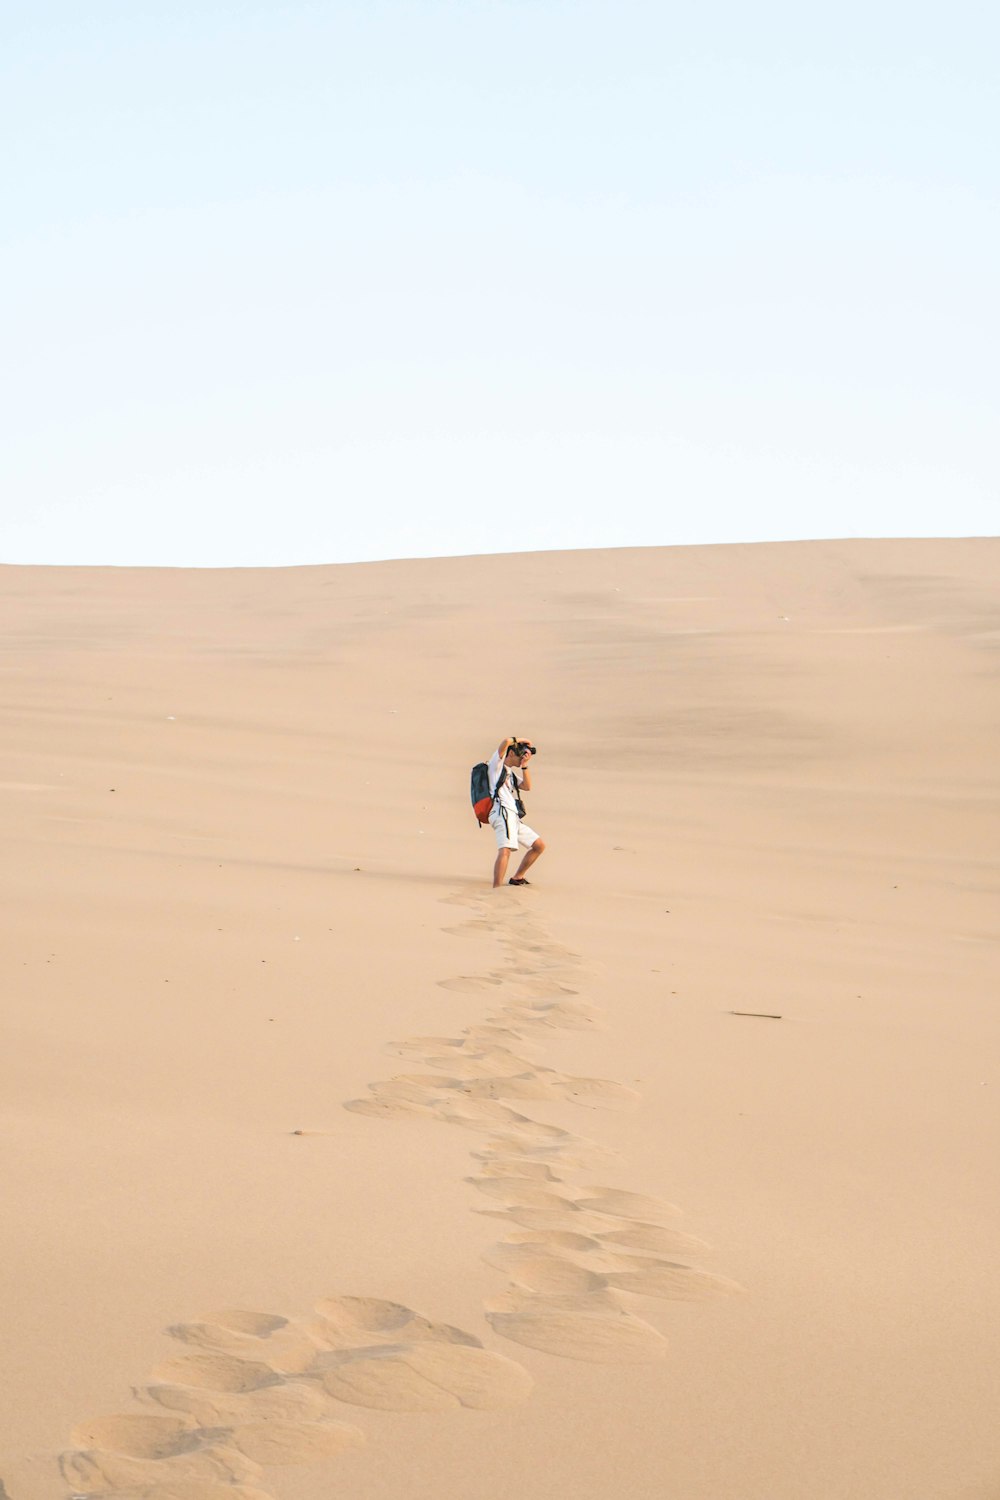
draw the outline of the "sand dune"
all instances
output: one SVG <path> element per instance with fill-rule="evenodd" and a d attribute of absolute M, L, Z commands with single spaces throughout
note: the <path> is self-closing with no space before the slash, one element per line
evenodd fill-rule
<path fill-rule="evenodd" d="M 614 1494 L 682 1500 L 983 1500 L 1000 1492 L 996 1429 L 998 1049 L 1000 542 L 845 542 L 532 555 L 267 571 L 0 569 L 5 847 L 2 1254 L 6 1359 L 0 1367 L 0 1474 L 10 1500 L 75 1494 L 174 1500 L 438 1500 L 602 1500 Z M 468 808 L 468 769 L 513 730 L 539 744 L 529 816 L 550 845 L 526 889 L 488 889 L 494 846 Z"/>

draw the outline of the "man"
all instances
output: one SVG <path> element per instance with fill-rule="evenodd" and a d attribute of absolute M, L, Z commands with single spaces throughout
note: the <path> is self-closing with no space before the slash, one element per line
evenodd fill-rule
<path fill-rule="evenodd" d="M 502 741 L 488 763 L 489 789 L 494 798 L 489 821 L 496 835 L 498 851 L 494 867 L 493 887 L 497 888 L 504 883 L 511 851 L 523 846 L 526 852 L 509 884 L 517 887 L 530 884 L 524 875 L 545 850 L 545 843 L 523 820 L 523 806 L 518 793 L 531 790 L 529 764 L 535 751 L 530 742 L 514 737 L 508 737 Z"/>

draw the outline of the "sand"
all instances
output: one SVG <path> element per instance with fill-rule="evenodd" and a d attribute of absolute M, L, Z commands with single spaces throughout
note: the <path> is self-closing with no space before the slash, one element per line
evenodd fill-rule
<path fill-rule="evenodd" d="M 0 569 L 4 899 L 2 1096 L 4 1356 L 0 1369 L 0 1471 L 10 1500 L 93 1493 L 167 1500 L 554 1500 L 806 1500 L 982 1500 L 998 1494 L 998 1020 L 1000 542 L 867 541 L 551 554 L 258 571 Z M 493 844 L 468 807 L 468 768 L 514 731 L 539 744 L 528 816 L 549 843 L 528 888 L 489 890 Z"/>

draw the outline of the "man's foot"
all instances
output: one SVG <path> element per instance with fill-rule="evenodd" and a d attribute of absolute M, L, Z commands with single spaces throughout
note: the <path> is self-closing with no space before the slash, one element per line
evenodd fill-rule
<path fill-rule="evenodd" d="M 512 877 L 508 883 L 511 885 L 518 886 L 529 885 L 532 883 L 525 878 Z"/>

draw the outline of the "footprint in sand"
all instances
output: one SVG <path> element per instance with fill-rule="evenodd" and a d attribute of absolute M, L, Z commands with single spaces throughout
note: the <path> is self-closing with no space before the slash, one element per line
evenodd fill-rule
<path fill-rule="evenodd" d="M 333 1414 L 335 1409 L 322 1391 L 307 1384 L 283 1384 L 241 1393 L 211 1391 L 205 1387 L 184 1385 L 185 1371 L 177 1370 L 179 1383 L 163 1380 L 135 1390 L 134 1395 L 163 1409 L 187 1414 L 203 1427 L 246 1425 L 258 1422 L 320 1422 Z"/>
<path fill-rule="evenodd" d="M 543 1183 L 535 1179 L 504 1175 L 500 1176 L 474 1176 L 466 1179 L 483 1194 L 513 1208 L 546 1209 L 566 1210 L 571 1201 L 569 1194 L 571 1190 L 554 1183 Z"/>
<path fill-rule="evenodd" d="M 181 1342 L 220 1354 L 252 1358 L 256 1355 L 263 1357 L 270 1368 L 280 1372 L 292 1372 L 310 1357 L 311 1345 L 303 1330 L 287 1319 L 225 1311 L 203 1321 L 175 1325 L 167 1330 L 171 1337 Z"/>
<path fill-rule="evenodd" d="M 522 993 L 532 998 L 545 999 L 556 999 L 576 996 L 579 992 L 569 984 L 543 974 L 541 977 L 529 978 L 518 978 L 518 987 Z"/>
<path fill-rule="evenodd" d="M 608 1290 L 608 1279 L 598 1272 L 590 1270 L 568 1259 L 546 1254 L 536 1247 L 523 1247 L 521 1254 L 509 1256 L 484 1254 L 483 1259 L 504 1272 L 515 1286 L 525 1291 L 557 1295 L 589 1293 Z"/>
<path fill-rule="evenodd" d="M 736 1282 L 684 1263 L 616 1251 L 598 1238 L 573 1234 L 537 1233 L 503 1241 L 484 1252 L 484 1261 L 507 1274 L 516 1285 L 534 1291 L 594 1290 L 612 1288 L 640 1295 L 678 1300 L 703 1300 L 722 1295 L 732 1295 L 742 1290 Z"/>
<path fill-rule="evenodd" d="M 323 1389 L 339 1401 L 385 1410 L 434 1411 L 458 1408 L 493 1409 L 514 1405 L 525 1399 L 533 1384 L 527 1370 L 504 1356 L 484 1349 L 476 1337 L 450 1325 L 433 1322 L 398 1303 L 348 1297 L 326 1299 L 317 1305 L 318 1320 L 309 1330 L 322 1346 L 313 1365 Z"/>
<path fill-rule="evenodd" d="M 491 1325 L 501 1336 L 523 1345 L 567 1358 L 596 1363 L 644 1363 L 662 1358 L 666 1348 L 666 1340 L 654 1327 L 626 1312 L 612 1294 L 603 1290 L 559 1295 L 537 1294 L 512 1290 L 486 1303 L 486 1316 Z"/>
<path fill-rule="evenodd" d="M 548 1163 L 488 1153 L 473 1153 L 474 1157 L 484 1162 L 479 1180 L 487 1178 L 511 1178 L 542 1182 L 554 1182 L 559 1180 Z"/>
<path fill-rule="evenodd" d="M 617 1272 L 609 1272 L 607 1278 L 609 1285 L 617 1289 L 643 1296 L 692 1301 L 708 1300 L 720 1296 L 741 1294 L 743 1289 L 738 1282 L 683 1263 L 655 1262 L 644 1262 L 641 1257 L 631 1257 L 631 1266 Z"/>
<path fill-rule="evenodd" d="M 355 1352 L 333 1352 L 321 1358 L 323 1388 L 342 1402 L 395 1411 L 438 1411 L 463 1407 L 487 1410 L 516 1405 L 526 1398 L 534 1382 L 523 1367 L 501 1355 L 467 1346 L 424 1343 L 407 1346 L 391 1345 Z"/>
<path fill-rule="evenodd" d="M 490 1132 L 498 1126 L 504 1126 L 510 1134 L 528 1141 L 539 1142 L 558 1140 L 569 1142 L 575 1139 L 570 1132 L 558 1127 L 535 1121 L 499 1102 L 487 1099 L 477 1100 L 463 1097 L 460 1102 L 450 1105 L 442 1117 L 446 1122 L 479 1132 Z"/>
<path fill-rule="evenodd" d="M 599 1015 L 596 1009 L 581 1002 L 575 1003 L 550 999 L 545 1003 L 538 1003 L 511 1001 L 497 1015 L 487 1018 L 493 1024 L 511 1024 L 516 1030 L 523 1029 L 530 1031 L 544 1028 L 570 1030 L 583 1030 L 594 1029 L 599 1026 Z"/>
<path fill-rule="evenodd" d="M 591 1215 L 578 1209 L 572 1203 L 566 1203 L 564 1207 L 556 1209 L 548 1208 L 512 1207 L 496 1210 L 480 1210 L 483 1216 L 505 1219 L 514 1224 L 524 1228 L 552 1232 L 566 1232 L 597 1236 L 606 1227 L 607 1221 L 596 1215 Z"/>
<path fill-rule="evenodd" d="M 196 1482 L 203 1481 L 253 1485 L 262 1476 L 259 1465 L 226 1443 L 217 1440 L 217 1434 L 207 1431 L 204 1444 L 194 1451 L 183 1451 L 152 1458 L 108 1448 L 94 1447 L 72 1451 L 61 1455 L 60 1469 L 64 1479 L 75 1493 L 91 1495 L 123 1490 L 132 1492 L 165 1482 Z"/>
<path fill-rule="evenodd" d="M 604 1232 L 601 1237 L 605 1243 L 635 1249 L 669 1254 L 683 1248 L 677 1244 L 679 1231 L 657 1225 L 640 1222 L 636 1222 L 628 1227 Z M 699 1246 L 702 1242 L 694 1241 L 695 1247 Z"/>
<path fill-rule="evenodd" d="M 583 976 L 579 965 L 568 965 L 562 961 L 554 958 L 548 961 L 528 958 L 511 961 L 505 966 L 502 972 L 505 978 L 516 984 L 530 986 L 544 982 L 569 986 L 577 984 Z M 577 993 L 574 988 L 569 993 Z"/>
<path fill-rule="evenodd" d="M 218 1353 L 200 1353 L 178 1356 L 164 1361 L 153 1371 L 155 1379 L 176 1382 L 197 1388 L 232 1394 L 242 1394 L 280 1384 L 283 1378 L 283 1374 L 261 1360 Z"/>
<path fill-rule="evenodd" d="M 605 1228 L 595 1236 L 586 1236 L 574 1231 L 551 1232 L 539 1231 L 520 1233 L 508 1239 L 507 1243 L 543 1246 L 551 1253 L 556 1253 L 571 1258 L 580 1258 L 580 1263 L 590 1266 L 594 1257 L 613 1257 L 617 1260 L 633 1261 L 628 1250 L 635 1248 L 626 1230 L 624 1241 L 620 1232 Z M 705 1254 L 710 1248 L 705 1241 L 680 1230 L 638 1225 L 636 1229 L 651 1229 L 655 1239 L 641 1248 L 667 1255 Z M 608 1269 L 609 1265 L 602 1265 L 598 1269 Z M 609 1268 L 621 1269 L 617 1265 Z"/>
<path fill-rule="evenodd" d="M 609 1148 L 578 1136 L 532 1141 L 501 1130 L 495 1130 L 479 1151 L 472 1152 L 473 1160 L 485 1165 L 496 1161 L 544 1165 L 559 1173 L 582 1171 L 607 1166 L 616 1160 L 616 1153 Z"/>
<path fill-rule="evenodd" d="M 80 1448 L 104 1450 L 125 1457 L 150 1460 L 160 1460 L 194 1452 L 206 1446 L 209 1441 L 204 1433 L 191 1421 L 182 1417 L 155 1416 L 140 1414 L 129 1414 L 94 1419 L 77 1425 L 71 1433 L 71 1441 Z"/>
<path fill-rule="evenodd" d="M 609 1188 L 598 1187 L 579 1189 L 575 1199 L 580 1210 L 615 1218 L 632 1219 L 654 1224 L 660 1224 L 679 1215 L 682 1210 L 671 1204 L 645 1195 Z"/>
<path fill-rule="evenodd" d="M 325 1348 L 364 1349 L 374 1343 L 389 1343 L 393 1344 L 432 1341 L 482 1348 L 480 1339 L 454 1326 L 430 1320 L 401 1304 L 380 1299 L 344 1296 L 324 1299 L 315 1306 L 317 1321 L 308 1324 L 311 1335 Z"/>

